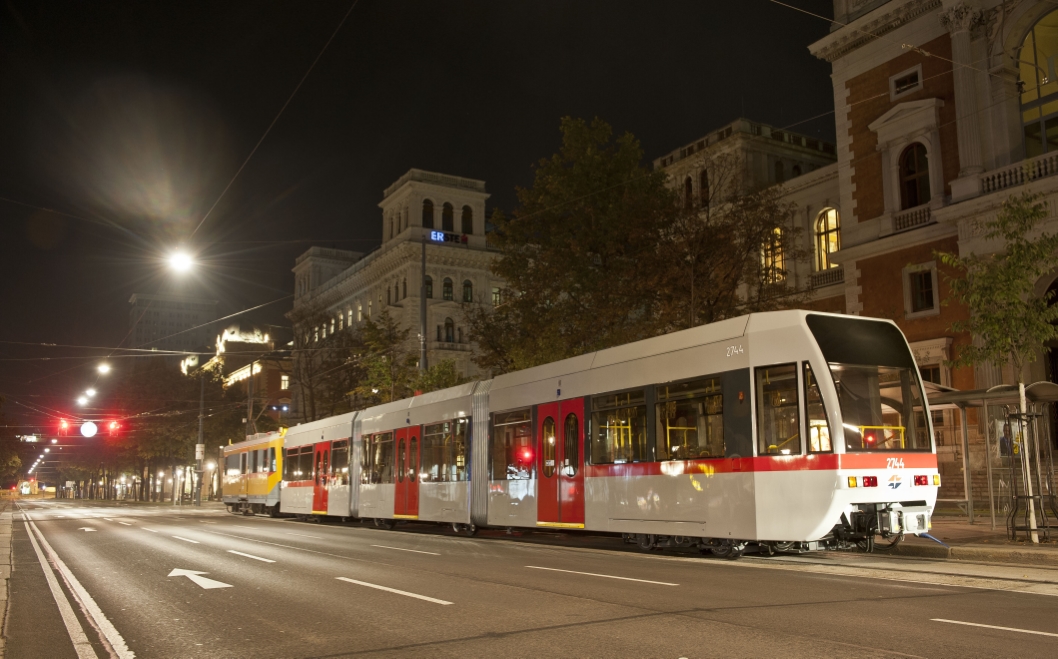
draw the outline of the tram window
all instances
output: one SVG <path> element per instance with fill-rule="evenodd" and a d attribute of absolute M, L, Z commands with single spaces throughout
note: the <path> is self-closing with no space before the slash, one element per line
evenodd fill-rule
<path fill-rule="evenodd" d="M 453 482 L 467 480 L 466 458 L 468 435 L 470 426 L 469 419 L 464 418 L 425 426 L 422 439 L 421 482 Z"/>
<path fill-rule="evenodd" d="M 406 470 L 405 461 L 405 441 L 403 438 L 398 441 L 397 453 L 398 467 L 396 474 L 398 482 L 403 482 Z"/>
<path fill-rule="evenodd" d="M 268 458 L 269 453 L 268 448 L 265 448 L 260 450 L 259 460 L 258 465 L 258 471 L 261 473 L 268 473 L 270 464 Z"/>
<path fill-rule="evenodd" d="M 534 451 L 532 443 L 531 411 L 527 408 L 522 410 L 496 414 L 493 423 L 493 443 L 491 455 L 491 470 L 490 479 L 495 480 L 525 480 L 533 478 L 533 467 Z"/>
<path fill-rule="evenodd" d="M 566 416 L 564 427 L 564 456 L 562 468 L 562 473 L 564 476 L 571 477 L 576 475 L 580 464 L 580 450 L 581 440 L 579 428 L 579 421 L 576 414 L 571 413 Z"/>
<path fill-rule="evenodd" d="M 313 445 L 305 445 L 300 448 L 299 461 L 299 480 L 313 480 Z"/>
<path fill-rule="evenodd" d="M 286 453 L 283 468 L 284 466 L 283 480 L 288 481 L 300 480 L 297 473 L 299 468 L 298 459 L 299 449 L 288 449 Z"/>
<path fill-rule="evenodd" d="M 553 417 L 547 416 L 542 423 L 541 444 L 542 462 L 542 476 L 548 479 L 554 475 L 556 464 L 556 425 Z"/>
<path fill-rule="evenodd" d="M 617 464 L 650 460 L 647 413 L 644 390 L 595 397 L 592 402 L 592 421 L 591 460 L 593 464 Z"/>
<path fill-rule="evenodd" d="M 680 460 L 721 457 L 725 456 L 723 412 L 723 399 L 720 377 L 716 377 L 688 382 L 657 386 L 656 423 L 657 455 L 659 460 Z"/>
<path fill-rule="evenodd" d="M 813 374 L 810 364 L 804 362 L 804 384 L 808 439 L 808 452 L 832 452 L 832 445 L 825 407 L 818 383 Z"/>
<path fill-rule="evenodd" d="M 269 453 L 269 457 L 268 461 L 269 469 L 268 468 L 269 473 L 273 473 L 277 471 L 276 448 L 274 447 L 269 447 L 268 451 Z"/>
<path fill-rule="evenodd" d="M 240 458 L 238 454 L 229 454 L 225 459 L 225 467 L 226 475 L 231 476 L 237 476 L 239 473 L 239 460 Z"/>
<path fill-rule="evenodd" d="M 248 452 L 248 466 L 247 473 L 257 473 L 258 457 L 258 450 L 253 450 Z"/>
<path fill-rule="evenodd" d="M 333 442 L 331 450 L 331 456 L 332 468 L 338 485 L 349 485 L 349 444 L 347 440 Z"/>
<path fill-rule="evenodd" d="M 785 364 L 756 369 L 756 394 L 757 416 L 758 450 L 759 455 L 801 455 L 801 448 L 797 372 L 797 364 Z"/>
<path fill-rule="evenodd" d="M 247 474 L 247 457 L 248 457 L 246 452 L 242 452 L 240 455 L 240 474 Z"/>
<path fill-rule="evenodd" d="M 360 480 L 361 484 L 368 484 L 372 483 L 373 467 L 373 443 L 371 435 L 364 435 L 361 440 L 360 463 Z"/>
<path fill-rule="evenodd" d="M 394 465 L 395 452 L 393 432 L 375 434 L 372 443 L 372 483 L 391 484 L 395 482 Z"/>
<path fill-rule="evenodd" d="M 419 452 L 418 437 L 412 436 L 409 440 L 409 452 L 408 477 L 409 481 L 417 480 L 419 476 L 419 471 L 418 450 Z"/>

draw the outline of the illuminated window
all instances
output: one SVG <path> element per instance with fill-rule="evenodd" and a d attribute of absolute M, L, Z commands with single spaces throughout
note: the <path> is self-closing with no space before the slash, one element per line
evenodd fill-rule
<path fill-rule="evenodd" d="M 363 320 L 363 307 L 362 303 L 358 302 L 357 305 L 357 322 L 362 322 Z"/>
<path fill-rule="evenodd" d="M 434 206 L 432 201 L 428 199 L 423 201 L 422 214 L 422 226 L 431 229 L 434 227 Z"/>
<path fill-rule="evenodd" d="M 473 210 L 468 204 L 462 208 L 461 228 L 463 234 L 469 235 L 473 235 Z"/>
<path fill-rule="evenodd" d="M 469 280 L 465 280 L 463 283 L 463 302 L 473 302 L 473 283 Z"/>
<path fill-rule="evenodd" d="M 442 230 L 448 232 L 454 232 L 454 209 L 451 203 L 444 203 L 442 211 Z"/>
<path fill-rule="evenodd" d="M 783 242 L 784 238 L 782 228 L 776 227 L 772 231 L 762 247 L 761 262 L 763 273 L 763 282 L 770 284 L 776 284 L 785 280 L 785 258 Z"/>
<path fill-rule="evenodd" d="M 280 376 L 281 384 L 281 390 L 289 390 L 290 386 L 290 376 L 285 374 Z"/>
<path fill-rule="evenodd" d="M 1058 53 L 1058 11 L 1053 11 L 1037 23 L 1025 38 L 1018 56 L 1019 76 L 1018 86 L 1021 93 L 1021 108 L 1025 142 L 1026 156 L 1030 158 L 1044 153 L 1058 150 L 1058 78 L 1055 74 L 1055 58 Z"/>
<path fill-rule="evenodd" d="M 928 166 L 928 157 L 925 147 L 920 143 L 916 142 L 907 147 L 900 157 L 900 176 L 902 209 L 913 208 L 928 203 L 931 199 Z"/>
<path fill-rule="evenodd" d="M 338 329 L 340 330 L 344 329 L 344 314 L 339 314 L 338 319 Z"/>
<path fill-rule="evenodd" d="M 499 286 L 493 286 L 491 292 L 492 306 L 499 306 L 502 302 L 502 292 Z"/>
<path fill-rule="evenodd" d="M 347 312 L 347 326 L 352 329 L 353 321 L 353 313 L 351 309 L 350 308 Z"/>
<path fill-rule="evenodd" d="M 824 210 L 818 215 L 815 228 L 816 248 L 816 271 L 823 271 L 836 266 L 831 260 L 831 255 L 840 249 L 840 218 L 836 209 L 830 208 Z"/>
<path fill-rule="evenodd" d="M 449 278 L 446 277 L 443 281 L 443 292 L 442 290 L 444 300 L 452 301 L 454 299 L 453 286 L 453 281 Z"/>

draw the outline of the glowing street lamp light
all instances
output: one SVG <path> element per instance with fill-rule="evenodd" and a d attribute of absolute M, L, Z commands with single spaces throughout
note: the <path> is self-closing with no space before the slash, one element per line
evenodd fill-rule
<path fill-rule="evenodd" d="M 184 251 L 175 251 L 168 258 L 168 265 L 176 272 L 182 273 L 190 271 L 194 265 L 194 261 L 191 255 Z"/>
<path fill-rule="evenodd" d="M 105 362 L 97 365 L 97 371 L 101 374 L 108 374 L 111 370 L 111 366 Z"/>
<path fill-rule="evenodd" d="M 86 405 L 88 401 L 88 397 L 81 395 L 83 396 L 78 397 L 77 402 L 80 405 Z"/>
<path fill-rule="evenodd" d="M 90 388 L 85 391 L 85 395 L 90 398 L 95 396 L 97 392 L 94 388 Z"/>

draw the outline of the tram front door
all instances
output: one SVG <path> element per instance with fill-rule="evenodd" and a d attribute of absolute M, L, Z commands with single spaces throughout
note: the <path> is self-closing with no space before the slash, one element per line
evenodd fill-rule
<path fill-rule="evenodd" d="M 317 514 L 327 514 L 328 508 L 328 490 L 330 470 L 330 442 L 324 442 L 314 445 L 314 472 L 312 513 Z"/>
<path fill-rule="evenodd" d="M 538 465 L 537 485 L 538 526 L 565 528 L 584 528 L 585 515 L 584 507 L 583 440 L 584 401 L 579 398 L 539 406 L 537 411 Z"/>
<path fill-rule="evenodd" d="M 418 426 L 397 430 L 395 434 L 396 447 L 397 477 L 394 507 L 394 514 L 395 518 L 418 519 L 418 492 L 420 451 Z"/>

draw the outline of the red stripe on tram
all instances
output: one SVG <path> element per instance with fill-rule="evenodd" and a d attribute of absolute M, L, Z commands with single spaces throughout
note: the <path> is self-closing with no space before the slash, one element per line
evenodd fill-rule
<path fill-rule="evenodd" d="M 835 470 L 840 469 L 890 469 L 889 459 L 900 459 L 904 468 L 937 468 L 937 457 L 931 453 L 910 453 L 878 454 L 855 453 L 851 454 L 817 454 L 801 456 L 769 456 L 738 458 L 721 458 L 701 460 L 630 463 L 606 465 L 585 465 L 586 477 L 631 477 L 638 476 L 758 472 Z"/>

